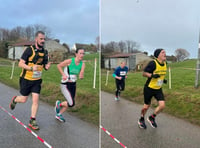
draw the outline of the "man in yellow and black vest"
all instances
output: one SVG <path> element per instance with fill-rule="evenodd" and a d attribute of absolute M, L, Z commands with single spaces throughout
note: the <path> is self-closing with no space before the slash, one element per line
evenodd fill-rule
<path fill-rule="evenodd" d="M 138 122 L 139 127 L 142 128 L 146 129 L 146 126 L 144 118 L 145 115 L 150 106 L 152 97 L 156 97 L 154 98 L 158 101 L 158 105 L 157 107 L 154 111 L 153 114 L 148 117 L 147 120 L 153 128 L 156 128 L 157 126 L 155 119 L 156 115 L 157 115 L 164 109 L 165 105 L 165 101 L 162 89 L 162 85 L 163 83 L 167 83 L 167 80 L 165 80 L 165 76 L 167 71 L 166 58 L 166 53 L 164 49 L 157 49 L 154 51 L 154 55 L 155 59 L 148 64 L 145 68 L 143 74 L 143 76 L 148 78 L 145 84 L 143 92 L 144 94 L 144 105 L 141 111 L 141 116 Z"/>
<path fill-rule="evenodd" d="M 35 44 L 27 48 L 22 55 L 18 66 L 22 68 L 22 71 L 20 75 L 20 92 L 21 96 L 15 96 L 13 97 L 9 106 L 11 110 L 15 110 L 14 109 L 17 103 L 24 103 L 27 101 L 29 94 L 32 94 L 32 100 L 31 115 L 29 125 L 32 129 L 36 130 L 40 129 L 36 122 L 36 116 L 38 109 L 39 96 L 41 88 L 42 78 L 41 80 L 42 75 L 42 71 L 43 69 L 48 70 L 50 67 L 50 63 L 48 63 L 48 52 L 44 49 L 45 37 L 45 33 L 41 31 L 37 31 L 35 35 Z"/>

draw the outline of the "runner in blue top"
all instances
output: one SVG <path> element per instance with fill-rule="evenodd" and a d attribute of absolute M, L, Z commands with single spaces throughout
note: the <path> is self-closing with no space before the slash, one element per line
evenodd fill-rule
<path fill-rule="evenodd" d="M 61 83 L 61 91 L 64 96 L 66 100 L 62 102 L 58 100 L 57 99 L 55 107 L 56 117 L 55 115 L 56 119 L 57 119 L 62 122 L 65 122 L 65 120 L 62 115 L 62 113 L 66 111 L 68 107 L 73 107 L 75 104 L 76 85 L 76 80 L 78 79 L 77 77 L 79 76 L 79 79 L 83 79 L 84 75 L 85 64 L 82 60 L 84 56 L 84 49 L 77 49 L 76 52 L 76 57 L 74 58 L 69 59 L 65 60 L 57 65 L 57 67 L 59 71 L 62 76 Z"/>
<path fill-rule="evenodd" d="M 124 61 L 120 63 L 122 64 L 116 68 L 113 74 L 114 79 L 115 77 L 116 85 L 116 90 L 115 94 L 116 94 L 115 100 L 117 101 L 119 100 L 120 92 L 124 90 L 125 88 L 125 79 L 127 78 L 128 68 L 126 65 L 126 62 Z"/>

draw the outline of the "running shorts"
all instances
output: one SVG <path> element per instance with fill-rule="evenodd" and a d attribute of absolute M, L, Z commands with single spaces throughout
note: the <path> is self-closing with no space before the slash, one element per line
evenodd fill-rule
<path fill-rule="evenodd" d="M 41 89 L 42 79 L 36 80 L 28 80 L 21 77 L 20 78 L 19 82 L 20 84 L 20 91 L 21 95 L 26 96 L 27 96 L 31 93 L 35 93 L 40 94 Z"/>
<path fill-rule="evenodd" d="M 144 86 L 144 91 L 143 89 L 144 97 L 144 103 L 148 105 L 152 104 L 151 103 L 152 96 L 153 98 L 154 96 L 157 101 L 162 101 L 163 100 L 164 102 L 165 98 L 164 100 L 164 95 L 162 89 L 163 88 L 158 89 L 154 89 L 147 87 L 149 86 Z"/>

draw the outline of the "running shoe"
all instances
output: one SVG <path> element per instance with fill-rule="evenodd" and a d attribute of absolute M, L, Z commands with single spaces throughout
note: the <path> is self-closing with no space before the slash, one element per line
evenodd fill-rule
<path fill-rule="evenodd" d="M 36 120 L 30 119 L 29 123 L 29 127 L 30 127 L 34 130 L 39 130 L 39 126 L 37 125 Z"/>
<path fill-rule="evenodd" d="M 65 122 L 65 120 L 62 115 L 63 114 L 58 114 L 54 117 L 57 119 L 62 122 Z"/>
<path fill-rule="evenodd" d="M 15 102 L 15 98 L 18 96 L 13 96 L 11 101 L 9 105 L 9 108 L 12 110 L 14 110 L 17 103 Z"/>
<path fill-rule="evenodd" d="M 119 97 L 115 97 L 115 101 L 119 101 Z"/>
<path fill-rule="evenodd" d="M 147 128 L 145 123 L 144 119 L 139 118 L 141 119 L 138 120 L 138 124 L 139 128 L 147 129 L 145 128 Z"/>
<path fill-rule="evenodd" d="M 153 128 L 157 128 L 157 125 L 155 121 L 155 120 L 156 119 L 151 116 L 150 115 L 147 119 L 147 120 Z"/>
<path fill-rule="evenodd" d="M 55 111 L 57 115 L 60 111 L 60 107 L 61 109 L 60 104 L 61 102 L 58 100 L 57 99 L 55 106 Z"/>

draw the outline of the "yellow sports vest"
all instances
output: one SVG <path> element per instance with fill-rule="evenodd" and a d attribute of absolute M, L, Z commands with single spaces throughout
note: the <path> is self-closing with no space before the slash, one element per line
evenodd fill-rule
<path fill-rule="evenodd" d="M 156 68 L 153 72 L 153 74 L 158 74 L 161 76 L 158 78 L 151 78 L 151 79 L 148 86 L 149 87 L 153 89 L 160 89 L 162 87 L 163 81 L 165 77 L 167 70 L 166 62 L 165 61 L 163 66 L 162 66 L 159 64 L 157 60 L 154 60 L 156 64 Z"/>
<path fill-rule="evenodd" d="M 30 46 L 32 50 L 32 56 L 29 57 L 28 62 L 28 66 L 32 66 L 37 65 L 38 67 L 37 71 L 32 71 L 24 69 L 22 69 L 22 71 L 20 75 L 22 77 L 28 80 L 37 80 L 41 79 L 42 76 L 43 64 L 42 65 L 44 57 L 44 52 L 42 53 L 43 52 L 38 52 L 38 55 L 37 56 L 36 53 L 33 47 L 31 46 Z M 34 57 L 36 56 L 38 57 Z M 36 60 L 34 59 L 36 58 Z"/>

